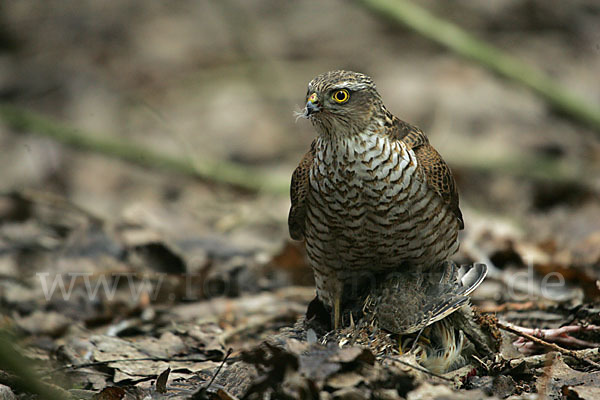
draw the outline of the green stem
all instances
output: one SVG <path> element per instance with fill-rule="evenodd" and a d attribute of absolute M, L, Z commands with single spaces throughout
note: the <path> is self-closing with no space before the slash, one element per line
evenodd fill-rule
<path fill-rule="evenodd" d="M 355 0 L 368 9 L 376 12 L 391 20 L 406 26 L 420 34 L 444 46 L 458 54 L 476 61 L 493 71 L 503 76 L 530 88 L 556 109 L 587 125 L 600 133 L 600 105 L 593 105 L 559 85 L 551 77 L 479 39 L 457 26 L 433 15 L 426 10 L 406 0 Z"/>
<path fill-rule="evenodd" d="M 12 105 L 0 104 L 0 119 L 16 131 L 24 131 L 43 136 L 72 147 L 121 159 L 146 167 L 173 172 L 219 183 L 228 184 L 254 191 L 261 191 L 276 194 L 287 194 L 289 190 L 289 180 L 269 175 L 255 169 L 251 169 L 235 163 L 221 161 L 217 162 L 204 161 L 192 164 L 181 157 L 172 157 L 160 154 L 134 144 L 105 138 L 67 126 L 35 112 L 25 110 Z M 555 160 L 531 156 L 526 163 L 522 158 L 503 157 L 498 159 L 479 159 L 468 153 L 446 158 L 450 165 L 456 167 L 484 173 L 497 173 L 537 180 L 560 182 L 586 183 L 589 177 Z"/>
<path fill-rule="evenodd" d="M 0 372 L 3 370 L 14 375 L 15 378 L 10 380 L 10 382 L 2 382 L 9 384 L 13 389 L 27 393 L 33 393 L 38 395 L 40 399 L 53 400 L 63 400 L 70 397 L 67 391 L 57 386 L 47 384 L 41 381 L 37 375 L 32 369 L 32 361 L 26 358 L 18 351 L 14 342 L 14 338 L 0 329 Z"/>
<path fill-rule="evenodd" d="M 182 157 L 172 157 L 149 150 L 132 143 L 127 143 L 121 139 L 117 141 L 95 134 L 91 134 L 62 124 L 42 115 L 7 104 L 0 104 L 0 117 L 11 127 L 16 130 L 25 131 L 49 137 L 59 142 L 76 148 L 99 153 L 122 159 L 142 166 L 161 169 L 195 177 L 223 183 L 254 191 L 264 191 L 276 193 L 288 193 L 290 183 L 281 181 L 252 169 L 236 164 L 223 161 L 213 162 L 205 160 L 192 163 Z"/>

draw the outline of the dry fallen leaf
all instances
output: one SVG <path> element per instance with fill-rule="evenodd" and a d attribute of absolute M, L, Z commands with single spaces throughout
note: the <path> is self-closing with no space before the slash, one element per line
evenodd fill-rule
<path fill-rule="evenodd" d="M 158 393 L 162 393 L 163 394 L 167 393 L 167 383 L 171 370 L 172 369 L 168 368 L 162 372 L 158 377 L 156 383 L 156 389 Z"/>

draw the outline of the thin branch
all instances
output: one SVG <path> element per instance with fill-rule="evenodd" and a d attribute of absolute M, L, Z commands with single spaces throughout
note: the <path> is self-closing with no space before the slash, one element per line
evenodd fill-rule
<path fill-rule="evenodd" d="M 521 331 L 507 324 L 502 323 L 497 320 L 496 324 L 499 328 L 524 338 L 537 344 L 550 349 L 558 352 L 564 355 L 572 357 L 579 361 L 579 362 L 587 364 L 599 369 L 600 369 L 600 364 L 593 361 L 588 358 L 581 357 L 579 353 L 570 349 L 566 349 L 553 343 L 548 342 L 539 338 L 529 334 Z"/>
<path fill-rule="evenodd" d="M 218 336 L 218 341 L 224 348 L 226 344 L 230 342 L 233 337 L 249 331 L 255 330 L 260 328 L 264 328 L 267 324 L 283 320 L 293 320 L 297 317 L 296 313 L 292 312 L 288 309 L 289 315 L 284 314 L 266 315 L 246 323 L 226 331 Z"/>
<path fill-rule="evenodd" d="M 546 365 L 548 356 L 551 353 L 546 353 L 520 358 L 512 359 L 509 364 L 512 369 L 524 362 L 529 369 L 535 369 L 540 368 Z M 600 352 L 598 348 L 591 349 L 587 349 L 574 351 L 577 355 L 576 360 L 584 359 L 590 360 L 592 361 L 600 359 Z"/>
<path fill-rule="evenodd" d="M 588 100 L 583 99 L 560 85 L 555 80 L 539 70 L 473 36 L 459 27 L 447 21 L 433 15 L 426 10 L 406 0 L 355 0 L 365 7 L 413 30 L 425 37 L 446 47 L 457 54 L 476 61 L 491 70 L 531 89 L 556 109 L 588 125 L 600 133 L 600 105 L 594 105 Z"/>
<path fill-rule="evenodd" d="M 91 151 L 128 161 L 142 166 L 170 171 L 194 177 L 232 185 L 254 191 L 263 191 L 277 193 L 287 193 L 289 189 L 289 182 L 283 182 L 265 174 L 238 164 L 230 163 L 225 161 L 213 162 L 207 160 L 190 162 L 180 157 L 171 157 L 123 140 L 110 139 L 105 135 L 92 134 L 62 124 L 42 115 L 8 104 L 0 104 L 0 116 L 12 129 L 30 132 L 48 137 L 59 142 L 82 150 Z"/>
<path fill-rule="evenodd" d="M 382 358 L 387 359 L 401 364 L 411 368 L 415 370 L 426 374 L 446 381 L 453 382 L 453 380 L 449 378 L 430 371 L 423 367 L 411 364 L 411 363 L 404 361 L 396 357 L 388 356 L 387 355 Z"/>
<path fill-rule="evenodd" d="M 227 360 L 232 353 L 233 349 L 229 348 L 220 365 L 206 387 L 206 391 L 207 390 L 211 387 L 222 368 L 225 364 Z"/>
<path fill-rule="evenodd" d="M 137 358 L 112 359 L 108 360 L 88 362 L 79 364 L 67 364 L 56 368 L 47 372 L 47 375 L 49 375 L 62 370 L 71 369 L 71 370 L 82 369 L 97 366 L 101 366 L 113 363 L 128 362 L 140 362 L 145 361 L 164 362 L 201 363 L 211 360 L 207 358 L 181 358 L 159 357 L 141 357 Z M 228 351 L 227 358 L 231 354 Z"/>

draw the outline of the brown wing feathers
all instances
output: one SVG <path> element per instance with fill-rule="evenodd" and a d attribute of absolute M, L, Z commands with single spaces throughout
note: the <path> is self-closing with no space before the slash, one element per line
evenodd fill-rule
<path fill-rule="evenodd" d="M 460 225 L 460 229 L 464 229 L 464 224 L 462 214 L 459 207 L 459 200 L 455 182 L 450 169 L 437 151 L 430 145 L 428 140 L 424 133 L 419 129 L 393 116 L 388 111 L 386 118 L 388 124 L 388 129 L 391 135 L 407 144 L 414 151 L 418 161 L 418 165 L 422 168 L 426 175 L 428 185 L 441 196 L 446 204 L 458 219 Z"/>
<path fill-rule="evenodd" d="M 431 145 L 427 144 L 414 149 L 418 162 L 425 172 L 427 177 L 428 185 L 441 195 L 445 203 L 449 206 L 451 211 L 455 214 L 460 224 L 460 229 L 464 229 L 464 224 L 458 201 L 458 195 L 452 174 L 449 167 L 434 148 Z"/>
<path fill-rule="evenodd" d="M 291 202 L 291 206 L 288 218 L 288 224 L 290 235 L 294 240 L 304 240 L 304 232 L 306 212 L 306 206 L 305 201 L 309 185 L 309 171 L 314 159 L 314 148 L 315 142 L 313 141 L 310 150 L 304 156 L 295 170 L 292 176 L 290 191 Z"/>

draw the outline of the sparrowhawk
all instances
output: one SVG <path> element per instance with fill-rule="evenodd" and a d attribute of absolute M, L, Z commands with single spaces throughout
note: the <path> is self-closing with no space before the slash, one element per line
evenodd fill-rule
<path fill-rule="evenodd" d="M 341 325 L 341 306 L 351 301 L 357 286 L 375 284 L 377 278 L 393 271 L 425 272 L 440 265 L 458 250 L 458 231 L 464 227 L 454 179 L 448 166 L 421 130 L 397 118 L 387 110 L 371 78 L 361 73 L 339 70 L 318 75 L 309 84 L 303 116 L 311 120 L 318 135 L 294 172 L 291 184 L 291 206 L 288 222 L 291 237 L 296 240 L 305 240 L 307 255 L 315 276 L 317 297 L 331 309 L 335 329 Z"/>

